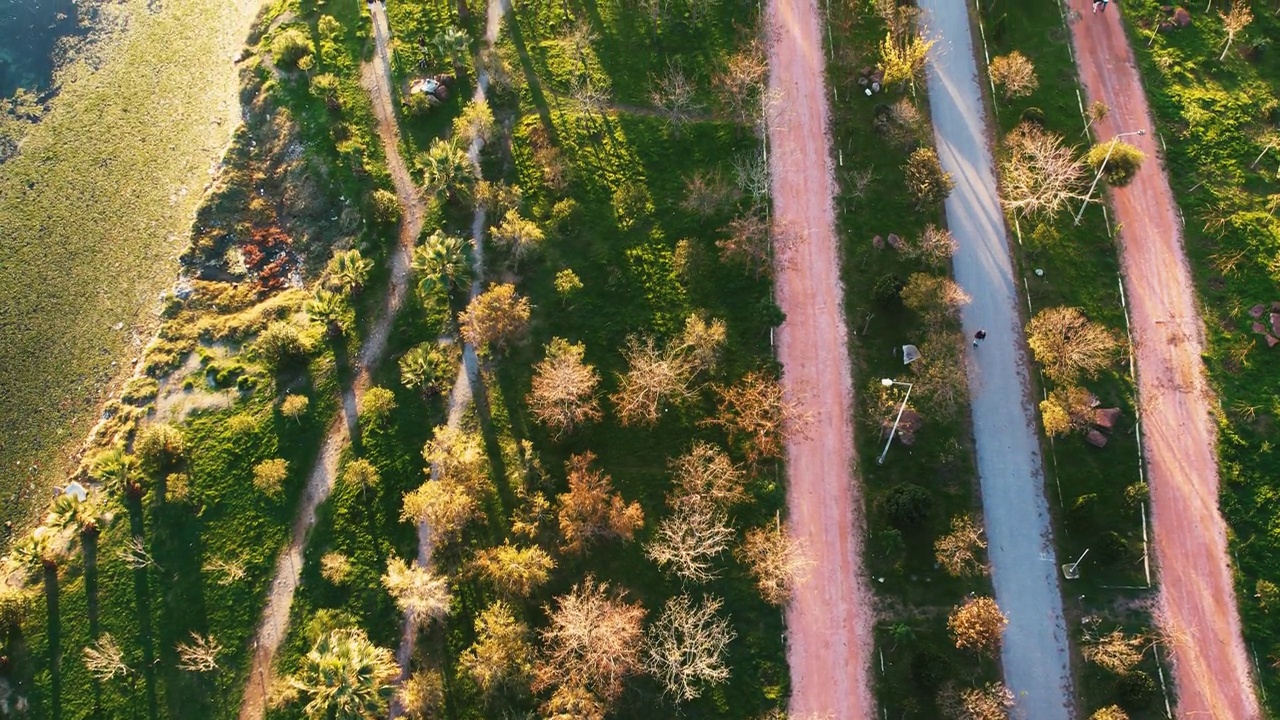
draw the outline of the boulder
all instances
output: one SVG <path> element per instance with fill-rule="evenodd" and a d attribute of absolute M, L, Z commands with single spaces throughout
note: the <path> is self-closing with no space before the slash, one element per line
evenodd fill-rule
<path fill-rule="evenodd" d="M 1090 444 L 1100 448 L 1105 446 L 1108 441 L 1107 437 L 1099 431 L 1095 429 L 1090 429 L 1086 434 L 1085 439 Z"/>
<path fill-rule="evenodd" d="M 1269 333 L 1265 335 L 1266 342 L 1267 340 L 1268 347 L 1274 347 L 1278 343 L 1280 343 L 1280 339 L 1278 339 L 1274 336 Z"/>
<path fill-rule="evenodd" d="M 880 235 L 875 235 L 872 240 L 873 247 L 878 250 L 883 249 L 885 245 L 883 237 Z"/>
<path fill-rule="evenodd" d="M 1254 321 L 1251 328 L 1253 332 L 1258 334 L 1262 334 L 1266 332 L 1266 328 L 1259 322 Z"/>
<path fill-rule="evenodd" d="M 1098 427 L 1108 430 L 1113 430 L 1121 414 L 1120 408 L 1106 408 L 1104 409 L 1095 409 L 1093 424 Z"/>
<path fill-rule="evenodd" d="M 1272 312 L 1269 317 L 1271 328 L 1273 334 L 1280 335 L 1280 313 Z"/>
<path fill-rule="evenodd" d="M 1255 319 L 1259 319 L 1266 310 L 1264 304 L 1258 304 L 1249 309 L 1249 315 Z"/>
<path fill-rule="evenodd" d="M 887 244 L 895 250 L 900 251 L 904 248 L 904 243 L 898 234 L 890 233 L 887 238 Z"/>
<path fill-rule="evenodd" d="M 1184 28 L 1190 25 L 1192 21 L 1190 14 L 1185 8 L 1179 7 L 1174 10 L 1172 21 L 1180 28 Z"/>

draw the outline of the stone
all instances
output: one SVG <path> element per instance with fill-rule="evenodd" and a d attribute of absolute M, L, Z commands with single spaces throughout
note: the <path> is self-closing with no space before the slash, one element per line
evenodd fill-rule
<path fill-rule="evenodd" d="M 1258 304 L 1249 309 L 1249 315 L 1255 319 L 1259 319 L 1265 311 L 1265 306 L 1262 304 Z"/>
<path fill-rule="evenodd" d="M 1121 414 L 1120 408 L 1106 408 L 1104 409 L 1095 409 L 1093 423 L 1098 427 L 1109 430 L 1113 429 Z"/>
<path fill-rule="evenodd" d="M 878 250 L 883 249 L 885 245 L 882 235 L 875 235 L 872 240 L 873 247 L 874 247 Z"/>
<path fill-rule="evenodd" d="M 1265 333 L 1266 330 L 1262 323 L 1256 321 L 1252 323 L 1252 332 L 1259 334 Z"/>
<path fill-rule="evenodd" d="M 1185 8 L 1179 7 L 1175 9 L 1173 16 L 1173 21 L 1179 28 L 1184 28 L 1190 25 L 1192 21 L 1190 14 Z"/>
<path fill-rule="evenodd" d="M 890 233 L 887 238 L 887 244 L 895 250 L 900 251 L 903 249 L 904 245 L 902 239 L 896 234 Z"/>
<path fill-rule="evenodd" d="M 1102 433 L 1095 429 L 1090 429 L 1086 434 L 1085 439 L 1090 444 L 1100 448 L 1105 446 L 1108 441 L 1107 437 Z"/>
<path fill-rule="evenodd" d="M 1280 339 L 1278 339 L 1274 336 L 1270 334 L 1266 334 L 1265 338 L 1269 347 L 1274 347 L 1278 343 L 1280 343 Z"/>
<path fill-rule="evenodd" d="M 1272 312 L 1269 317 L 1273 334 L 1280 335 L 1280 313 Z"/>

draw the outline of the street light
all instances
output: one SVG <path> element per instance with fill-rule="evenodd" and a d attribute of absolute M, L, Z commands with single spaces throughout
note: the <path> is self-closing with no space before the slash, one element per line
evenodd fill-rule
<path fill-rule="evenodd" d="M 881 379 L 881 385 L 888 389 L 894 385 L 902 385 L 907 387 L 907 391 L 903 399 L 892 427 L 890 435 L 882 452 L 877 459 L 877 464 L 883 464 L 886 455 L 894 437 L 898 426 L 906 406 L 913 384 L 896 381 L 888 378 Z"/>
<path fill-rule="evenodd" d="M 1078 225 L 1085 209 L 1091 198 L 1093 192 L 1105 169 L 1107 163 L 1119 139 L 1123 137 L 1135 135 L 1145 135 L 1145 128 L 1140 130 L 1117 134 L 1112 140 L 1108 147 L 1108 150 L 1097 172 L 1080 210 L 1075 218 L 1074 224 Z"/>

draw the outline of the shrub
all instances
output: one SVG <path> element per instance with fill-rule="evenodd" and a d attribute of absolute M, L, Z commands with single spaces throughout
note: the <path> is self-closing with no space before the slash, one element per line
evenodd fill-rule
<path fill-rule="evenodd" d="M 375 386 L 370 388 L 364 393 L 360 407 L 360 414 L 367 417 L 369 421 L 376 424 L 385 421 L 396 408 L 397 404 L 394 392 L 386 388 Z"/>
<path fill-rule="evenodd" d="M 879 277 L 874 283 L 872 292 L 876 300 L 885 303 L 900 299 L 900 293 L 906 285 L 906 281 L 901 276 L 894 273 L 888 273 Z"/>
<path fill-rule="evenodd" d="M 376 222 L 386 225 L 393 225 L 399 222 L 401 215 L 401 209 L 398 198 L 393 192 L 381 188 L 373 191 L 371 195 L 371 204 L 374 218 Z"/>
<path fill-rule="evenodd" d="M 271 497 L 277 497 L 282 491 L 284 481 L 288 478 L 289 461 L 282 459 L 276 458 L 263 461 L 254 467 L 253 474 L 253 481 L 256 488 Z"/>
<path fill-rule="evenodd" d="M 1028 96 L 1038 88 L 1038 81 L 1033 63 L 1021 53 L 1015 50 L 1006 55 L 993 58 L 989 69 L 992 82 L 1003 89 L 1006 100 Z"/>
<path fill-rule="evenodd" d="M 293 324 L 283 321 L 277 321 L 270 324 L 258 337 L 254 345 L 254 350 L 263 363 L 273 370 L 278 371 L 299 363 L 307 356 L 308 349 L 299 331 Z"/>
<path fill-rule="evenodd" d="M 898 485 L 891 490 L 884 502 L 884 509 L 889 522 L 898 528 L 907 528 L 921 525 L 927 520 L 932 509 L 933 500 L 928 490 L 918 485 L 910 483 L 904 483 Z"/>
<path fill-rule="evenodd" d="M 320 559 L 320 572 L 323 579 L 334 585 L 342 585 L 350 576 L 352 569 L 351 562 L 347 556 L 338 552 L 327 552 Z"/>
<path fill-rule="evenodd" d="M 280 411 L 282 415 L 296 421 L 306 414 L 309 407 L 309 398 L 303 395 L 289 394 L 284 399 L 280 406 Z"/>
<path fill-rule="evenodd" d="M 142 429 L 134 443 L 134 450 L 144 471 L 153 475 L 167 473 L 179 464 L 185 452 L 185 441 L 181 431 L 170 425 L 161 423 L 148 425 Z"/>
<path fill-rule="evenodd" d="M 1105 178 L 1111 186 L 1122 187 L 1130 183 L 1145 159 L 1145 154 L 1135 147 L 1123 142 L 1113 141 L 1106 143 L 1101 143 L 1091 148 L 1086 157 L 1086 161 L 1095 173 L 1102 170 Z"/>
<path fill-rule="evenodd" d="M 906 176 L 907 187 L 916 201 L 917 208 L 921 210 L 928 209 L 939 204 L 947 198 L 955 185 L 951 177 L 942 167 L 935 151 L 930 148 L 918 148 L 911 155 L 904 169 Z"/>
<path fill-rule="evenodd" d="M 1130 716 L 1122 709 L 1118 705 L 1107 706 L 1096 711 L 1090 716 L 1090 720 L 1130 720 Z"/>
<path fill-rule="evenodd" d="M 271 45 L 271 52 L 277 64 L 286 67 L 296 67 L 300 60 L 314 52 L 314 46 L 308 35 L 298 28 L 288 28 L 276 35 Z"/>
<path fill-rule="evenodd" d="M 976 597 L 953 609 L 948 619 L 948 626 L 952 633 L 957 648 L 979 651 L 995 652 L 1000 646 L 1004 629 L 1008 624 L 1008 619 L 999 608 L 994 599 L 987 597 Z"/>
<path fill-rule="evenodd" d="M 1120 676 L 1116 689 L 1116 696 L 1119 701 L 1119 705 L 1130 712 L 1136 712 L 1150 707 L 1154 700 L 1157 688 L 1155 681 L 1148 673 L 1138 670 L 1134 670 Z"/>

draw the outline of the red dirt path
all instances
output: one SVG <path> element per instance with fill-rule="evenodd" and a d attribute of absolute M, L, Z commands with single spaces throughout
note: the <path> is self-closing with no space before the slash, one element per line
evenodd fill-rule
<path fill-rule="evenodd" d="M 769 88 L 782 112 L 771 113 L 768 126 L 775 224 L 795 231 L 796 241 L 779 250 L 775 263 L 777 301 L 788 317 L 777 333 L 777 354 L 784 367 L 782 386 L 788 401 L 798 404 L 809 418 L 802 431 L 789 433 L 787 445 L 788 507 L 791 532 L 804 544 L 815 564 L 786 611 L 791 688 L 790 712 L 793 717 L 821 716 L 837 720 L 867 720 L 876 716 L 869 681 L 873 612 L 860 557 L 864 530 L 860 486 L 854 470 L 851 375 L 833 214 L 833 183 L 824 82 L 824 56 L 817 9 L 812 0 L 769 0 L 767 10 L 771 31 Z"/>
<path fill-rule="evenodd" d="M 1130 186 L 1109 192 L 1119 234 L 1122 266 L 1136 351 L 1139 392 L 1144 404 L 1142 437 L 1151 493 L 1155 555 L 1160 568 L 1160 624 L 1171 644 L 1179 717 L 1248 720 L 1260 717 L 1241 631 L 1227 554 L 1225 526 L 1217 507 L 1218 485 L 1215 448 L 1216 435 L 1201 358 L 1203 335 L 1181 237 L 1180 223 L 1167 177 L 1158 158 L 1159 143 L 1118 8 L 1093 16 L 1089 0 L 1071 0 L 1071 8 L 1082 15 L 1071 27 L 1077 62 L 1089 101 L 1102 101 L 1111 108 L 1107 117 L 1094 125 L 1098 142 L 1107 142 L 1118 133 L 1146 129 L 1147 136 L 1125 138 L 1149 157 Z"/>

